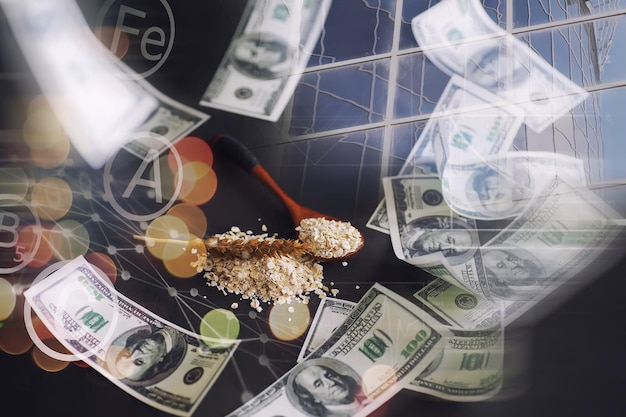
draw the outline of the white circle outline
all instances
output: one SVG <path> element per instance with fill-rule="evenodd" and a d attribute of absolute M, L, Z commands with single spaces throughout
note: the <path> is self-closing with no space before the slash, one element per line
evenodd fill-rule
<path fill-rule="evenodd" d="M 159 62 L 148 70 L 142 73 L 123 74 L 124 77 L 131 80 L 140 79 L 144 79 L 153 74 L 163 65 L 168 58 L 174 43 L 175 33 L 175 23 L 173 13 L 169 5 L 166 0 L 160 0 L 167 13 L 170 24 L 171 32 L 170 40 L 163 57 L 159 61 Z M 103 6 L 101 7 L 96 20 L 96 32 L 100 31 L 101 29 L 105 14 L 107 13 L 109 9 L 116 0 L 107 0 Z"/>
<path fill-rule="evenodd" d="M 82 358 L 74 354 L 65 354 L 56 351 L 47 346 L 37 334 L 32 323 L 32 308 L 26 297 L 24 300 L 24 320 L 26 329 L 32 341 L 43 353 L 52 358 L 57 360 L 71 362 L 83 360 Z M 41 281 L 71 261 L 72 260 L 66 260 L 64 261 L 60 261 L 45 268 L 33 281 L 30 286 L 32 286 Z M 113 287 L 111 282 L 101 269 L 94 265 L 90 264 L 103 279 Z M 52 335 L 56 338 L 56 335 Z"/>
<path fill-rule="evenodd" d="M 114 160 L 118 153 L 107 161 L 103 175 L 105 176 L 103 181 L 106 193 L 110 198 L 109 202 L 116 212 L 129 220 L 136 221 L 148 221 L 152 220 L 166 212 L 174 203 L 177 199 L 181 189 L 183 180 L 182 161 L 178 152 L 167 138 L 152 132 L 139 132 L 132 135 L 126 143 L 128 143 L 138 137 L 145 137 L 147 135 L 164 143 L 169 150 L 173 152 L 175 158 L 178 166 L 178 178 L 175 190 L 173 195 L 169 202 L 163 207 L 154 213 L 146 215 L 140 215 L 129 212 L 121 207 L 115 198 L 111 189 L 110 183 L 106 177 L 111 178 L 111 169 Z"/>

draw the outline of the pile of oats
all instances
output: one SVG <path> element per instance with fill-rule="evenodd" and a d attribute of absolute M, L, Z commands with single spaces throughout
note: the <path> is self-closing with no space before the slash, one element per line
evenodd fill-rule
<path fill-rule="evenodd" d="M 231 253 L 221 255 L 209 252 L 209 254 L 198 254 L 198 260 L 191 264 L 208 280 L 207 284 L 225 293 L 232 293 L 240 295 L 242 299 L 251 299 L 250 306 L 258 311 L 262 311 L 261 302 L 277 304 L 290 303 L 294 301 L 308 303 L 310 293 L 316 294 L 323 299 L 326 295 L 323 289 L 323 268 L 317 261 L 299 250 L 286 250 L 279 253 L 252 255 L 255 251 L 247 250 L 250 244 L 257 245 L 272 245 L 281 240 L 265 235 L 252 235 L 251 232 L 245 233 L 235 226 L 228 232 L 213 236 L 205 241 L 208 247 L 217 241 L 221 245 L 230 245 L 237 250 L 242 249 L 237 257 Z"/>
<path fill-rule="evenodd" d="M 325 218 L 310 218 L 302 220 L 297 228 L 299 240 L 308 246 L 308 251 L 315 257 L 328 259 L 335 258 L 340 258 L 353 253 L 361 247 L 363 243 L 362 236 L 358 229 L 353 226 L 348 222 L 324 219 Z"/>

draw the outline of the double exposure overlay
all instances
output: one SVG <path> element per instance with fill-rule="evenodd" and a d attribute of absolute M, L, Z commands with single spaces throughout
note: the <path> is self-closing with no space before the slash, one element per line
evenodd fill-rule
<path fill-rule="evenodd" d="M 593 408 L 594 394 L 613 406 L 622 347 L 604 333 L 623 312 L 620 285 L 626 205 L 622 102 L 626 97 L 625 73 L 626 2 L 619 0 L 427 0 L 247 0 L 181 3 L 170 0 L 0 0 L 0 330 L 1 396 L 27 416 L 53 414 L 99 402 L 93 414 L 341 417 L 431 414 L 496 415 L 532 410 L 541 400 L 572 410 L 583 401 L 569 394 L 580 381 L 603 380 L 584 403 Z M 580 302 L 600 290 L 602 303 Z M 584 369 L 585 357 L 605 364 Z"/>

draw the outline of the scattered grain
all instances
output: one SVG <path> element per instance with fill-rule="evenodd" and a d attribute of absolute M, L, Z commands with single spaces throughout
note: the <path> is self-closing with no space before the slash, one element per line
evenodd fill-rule
<path fill-rule="evenodd" d="M 209 286 L 215 287 L 224 293 L 232 293 L 240 295 L 242 299 L 251 299 L 250 306 L 258 312 L 262 311 L 261 302 L 278 304 L 289 303 L 293 301 L 308 303 L 311 292 L 322 298 L 325 294 L 322 288 L 323 266 L 302 250 L 280 251 L 264 251 L 248 249 L 239 251 L 236 257 L 232 251 L 222 253 L 209 250 L 207 254 L 198 252 L 198 260 L 192 264 L 199 272 L 203 272 Z M 250 244 L 261 247 L 265 244 L 276 246 L 275 238 L 264 235 L 251 236 L 234 227 L 229 232 L 213 236 L 205 241 L 208 246 L 221 242 L 227 242 L 230 247 L 246 248 Z"/>

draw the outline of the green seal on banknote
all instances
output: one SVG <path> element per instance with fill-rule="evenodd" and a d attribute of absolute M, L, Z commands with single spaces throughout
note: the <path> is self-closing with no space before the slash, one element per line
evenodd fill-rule
<path fill-rule="evenodd" d="M 475 308 L 478 303 L 477 297 L 475 295 L 468 293 L 463 293 L 456 296 L 454 301 L 456 306 L 461 309 L 465 310 L 469 310 Z"/>

